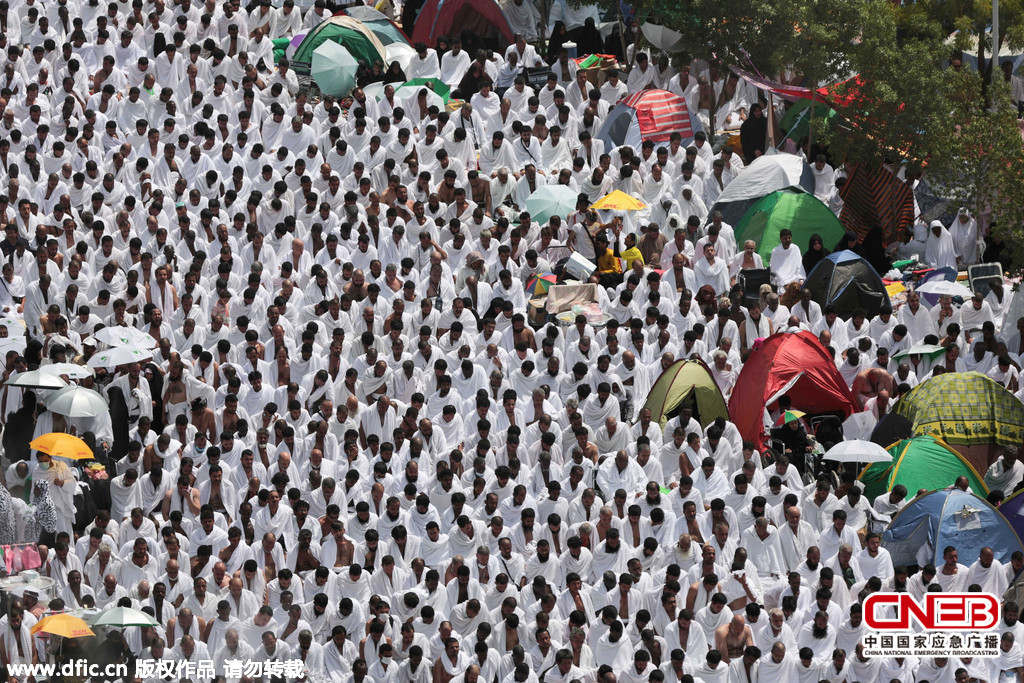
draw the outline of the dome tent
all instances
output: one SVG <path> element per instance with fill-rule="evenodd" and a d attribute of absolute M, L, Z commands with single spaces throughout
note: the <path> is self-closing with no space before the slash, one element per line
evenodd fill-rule
<path fill-rule="evenodd" d="M 857 309 L 862 309 L 869 318 L 875 316 L 882 310 L 887 308 L 891 310 L 891 303 L 881 277 L 869 263 L 857 254 L 847 249 L 830 254 L 819 262 L 807 275 L 803 286 L 811 291 L 812 299 L 820 305 L 824 311 L 828 307 L 833 307 L 841 318 L 848 319 Z"/>
<path fill-rule="evenodd" d="M 722 213 L 724 221 L 735 227 L 750 207 L 758 200 L 776 191 L 793 187 L 799 187 L 810 193 L 814 192 L 815 182 L 811 166 L 800 156 L 784 153 L 762 155 L 755 159 L 738 174 L 724 189 L 713 206 L 709 208 L 709 217 L 716 210 Z"/>
<path fill-rule="evenodd" d="M 960 558 L 977 558 L 982 547 L 991 547 L 999 562 L 1007 562 L 1015 551 L 1024 551 L 1020 538 L 1006 517 L 986 500 L 972 493 L 954 489 L 941 489 L 915 498 L 894 516 L 889 527 L 883 534 L 882 543 L 889 552 L 894 566 L 930 563 L 941 567 L 943 551 L 947 546 L 956 547 Z"/>
<path fill-rule="evenodd" d="M 825 247 L 831 249 L 843 238 L 845 231 L 837 218 L 818 198 L 799 187 L 788 187 L 771 193 L 757 200 L 748 208 L 734 227 L 736 244 L 741 245 L 747 240 L 753 240 L 757 245 L 757 252 L 767 266 L 773 250 L 780 242 L 779 234 L 783 228 L 791 230 L 794 244 L 804 251 L 808 248 L 811 237 L 816 234 L 820 236 Z"/>
<path fill-rule="evenodd" d="M 644 403 L 643 408 L 651 409 L 653 422 L 659 423 L 663 427 L 670 418 L 675 416 L 682 407 L 688 404 L 694 408 L 693 413 L 701 426 L 705 427 L 719 417 L 729 418 L 725 399 L 706 365 L 701 360 L 678 360 L 670 365 L 653 384 Z"/>
<path fill-rule="evenodd" d="M 776 400 L 780 393 L 790 397 L 793 408 L 810 414 L 839 413 L 844 418 L 857 411 L 855 400 L 831 356 L 814 334 L 808 331 L 794 332 L 778 332 L 755 344 L 736 381 L 728 406 L 729 414 L 744 440 L 763 446 L 765 441 L 763 412 L 769 400 Z"/>
<path fill-rule="evenodd" d="M 309 32 L 297 48 L 292 58 L 292 66 L 298 74 L 306 74 L 310 72 L 313 52 L 325 41 L 332 40 L 344 46 L 356 60 L 370 64 L 377 62 L 384 64 L 386 51 L 383 45 L 374 33 L 359 21 L 347 16 L 333 16 L 324 20 Z"/>
<path fill-rule="evenodd" d="M 468 33 L 474 35 L 478 41 L 501 50 L 513 42 L 513 33 L 499 5 L 493 0 L 427 0 L 416 19 L 412 37 L 413 43 L 423 43 L 432 47 L 436 46 L 438 39 L 447 36 Z"/>
<path fill-rule="evenodd" d="M 374 33 L 385 47 L 395 43 L 409 45 L 410 41 L 400 27 L 385 14 L 369 6 L 363 5 L 353 5 L 344 9 L 344 14 L 359 21 Z"/>
<path fill-rule="evenodd" d="M 900 441 L 886 448 L 893 456 L 892 461 L 875 463 L 865 468 L 858 477 L 865 487 L 864 494 L 871 500 L 890 491 L 897 485 L 902 484 L 911 493 L 922 489 L 933 490 L 952 485 L 959 476 L 967 477 L 971 490 L 980 496 L 985 496 L 989 491 L 982 477 L 962 455 L 944 442 L 931 436 L 924 435 Z"/>
<path fill-rule="evenodd" d="M 984 471 L 996 458 L 999 447 L 1018 449 L 1024 441 L 1024 404 L 997 382 L 979 372 L 944 373 L 927 379 L 916 386 L 895 404 L 893 411 L 912 422 L 914 435 L 928 434 L 943 440 L 964 455 L 978 471 Z"/>

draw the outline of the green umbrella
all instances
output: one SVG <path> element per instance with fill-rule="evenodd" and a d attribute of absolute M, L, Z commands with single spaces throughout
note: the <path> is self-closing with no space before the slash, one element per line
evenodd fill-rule
<path fill-rule="evenodd" d="M 933 359 L 945 352 L 945 347 L 931 344 L 920 343 L 898 352 L 893 355 L 893 359 L 897 360 L 914 355 L 923 355 Z"/>
<path fill-rule="evenodd" d="M 535 221 L 543 225 L 553 216 L 557 215 L 564 219 L 569 214 L 575 210 L 578 195 L 568 186 L 558 184 L 554 185 L 543 185 L 536 190 L 526 199 L 526 209 Z"/>
<path fill-rule="evenodd" d="M 159 624 L 154 618 L 143 612 L 132 608 L 122 607 L 115 607 L 102 613 L 91 625 L 96 626 L 108 626 L 121 628 L 135 626 L 159 626 Z"/>
<path fill-rule="evenodd" d="M 315 49 L 312 56 L 311 76 L 323 94 L 338 96 L 347 94 L 355 84 L 355 77 L 358 66 L 357 61 L 345 47 L 332 40 L 327 40 Z"/>
<path fill-rule="evenodd" d="M 766 267 L 769 265 L 772 249 L 779 244 L 779 232 L 786 227 L 792 231 L 793 242 L 803 253 L 808 247 L 810 237 L 814 234 L 821 235 L 825 248 L 832 249 L 845 234 L 845 230 L 836 217 L 819 199 L 799 188 L 787 188 L 767 195 L 751 205 L 734 228 L 736 244 L 741 245 L 748 239 L 754 241 Z"/>

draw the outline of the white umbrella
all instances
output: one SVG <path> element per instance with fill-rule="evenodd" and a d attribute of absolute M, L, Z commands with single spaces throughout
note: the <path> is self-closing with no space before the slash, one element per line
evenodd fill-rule
<path fill-rule="evenodd" d="M 21 333 L 16 336 L 12 336 L 0 338 L 0 356 L 6 356 L 7 351 L 13 351 L 23 355 L 27 347 L 27 338 Z"/>
<path fill-rule="evenodd" d="M 62 376 L 67 376 L 73 379 L 84 379 L 95 375 L 94 370 L 83 365 L 72 363 L 54 363 L 40 368 L 53 375 Z"/>
<path fill-rule="evenodd" d="M 416 104 L 418 95 L 421 90 L 426 92 L 426 99 L 428 107 L 432 105 L 437 106 L 440 111 L 445 111 L 446 106 L 442 97 L 425 85 L 414 85 L 410 86 L 400 87 L 395 90 L 394 98 L 396 103 L 400 103 L 405 111 L 412 111 L 412 107 Z"/>
<path fill-rule="evenodd" d="M 56 374 L 48 371 L 44 368 L 14 374 L 6 381 L 5 385 L 19 387 L 52 390 L 62 389 L 69 384 Z"/>
<path fill-rule="evenodd" d="M 892 455 L 881 446 L 870 441 L 858 440 L 842 441 L 832 447 L 824 454 L 823 459 L 843 463 L 861 463 L 892 462 Z"/>
<path fill-rule="evenodd" d="M 151 359 L 153 355 L 152 349 L 136 346 L 116 346 L 94 354 L 87 363 L 90 368 L 112 368 L 120 365 L 124 365 Z"/>
<path fill-rule="evenodd" d="M 367 98 L 373 98 L 374 100 L 379 101 L 384 98 L 384 89 L 385 85 L 382 80 L 362 86 L 362 89 Z"/>
<path fill-rule="evenodd" d="M 156 340 L 150 335 L 136 328 L 124 326 L 116 326 L 112 327 L 105 327 L 94 333 L 91 337 L 95 340 L 113 346 L 136 346 L 148 348 L 155 348 L 157 344 Z"/>
<path fill-rule="evenodd" d="M 0 317 L 0 326 L 8 328 L 10 336 L 19 335 L 24 335 L 26 327 L 24 320 L 5 316 L 6 317 Z"/>
<path fill-rule="evenodd" d="M 414 56 L 416 56 L 416 50 L 409 45 L 404 43 L 393 43 L 385 47 L 385 60 L 388 65 L 397 60 L 403 71 L 407 70 Z"/>
<path fill-rule="evenodd" d="M 683 46 L 682 34 L 676 31 L 660 25 L 647 22 L 641 26 L 642 34 L 652 46 L 656 47 L 664 52 L 669 53 L 680 51 Z"/>
<path fill-rule="evenodd" d="M 952 282 L 945 280 L 930 280 L 924 284 L 915 288 L 916 292 L 943 296 L 960 297 L 964 299 L 968 299 L 972 297 L 972 291 L 965 286 L 957 282 Z"/>
<path fill-rule="evenodd" d="M 109 410 L 106 400 L 102 395 L 91 389 L 75 385 L 71 385 L 49 396 L 45 401 L 46 407 L 52 412 L 70 417 L 95 417 Z"/>
<path fill-rule="evenodd" d="M 855 412 L 841 424 L 844 437 L 851 440 L 858 439 L 870 439 L 871 434 L 878 421 L 870 411 Z"/>

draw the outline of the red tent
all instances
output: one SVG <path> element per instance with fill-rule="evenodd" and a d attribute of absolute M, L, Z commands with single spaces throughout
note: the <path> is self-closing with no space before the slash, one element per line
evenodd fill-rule
<path fill-rule="evenodd" d="M 792 333 L 777 333 L 757 343 L 743 366 L 730 398 L 729 414 L 744 440 L 750 441 L 761 447 L 765 442 L 763 412 L 769 399 L 792 383 L 785 393 L 791 398 L 793 407 L 811 414 L 842 412 L 845 418 L 857 410 L 854 398 L 829 354 L 814 335 L 806 331 Z"/>
<path fill-rule="evenodd" d="M 499 5 L 493 0 L 427 0 L 416 19 L 412 37 L 413 43 L 421 42 L 431 47 L 436 46 L 437 40 L 449 36 L 456 36 L 465 31 L 473 32 L 483 40 L 496 40 L 495 46 L 502 49 L 513 42 L 513 33 Z"/>

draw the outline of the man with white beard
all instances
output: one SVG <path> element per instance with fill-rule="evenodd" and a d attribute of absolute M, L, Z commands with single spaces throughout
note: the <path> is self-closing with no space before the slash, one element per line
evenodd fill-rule
<path fill-rule="evenodd" d="M 786 523 L 779 529 L 779 540 L 786 571 L 795 570 L 805 558 L 807 549 L 816 542 L 817 534 L 809 523 L 801 519 L 801 510 L 794 505 L 785 510 Z"/>

